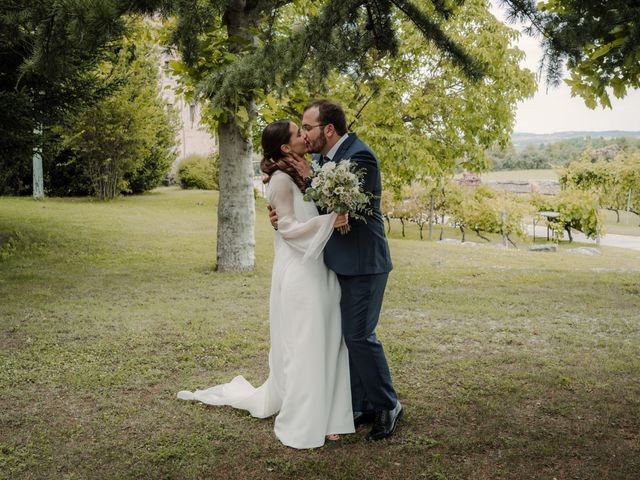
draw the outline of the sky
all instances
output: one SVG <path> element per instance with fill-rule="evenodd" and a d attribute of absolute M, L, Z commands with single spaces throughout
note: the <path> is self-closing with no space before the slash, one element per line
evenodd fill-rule
<path fill-rule="evenodd" d="M 521 133 L 548 133 L 564 131 L 594 131 L 615 130 L 640 131 L 640 90 L 630 90 L 623 99 L 617 99 L 611 94 L 612 109 L 605 109 L 598 107 L 594 110 L 587 108 L 580 97 L 571 97 L 570 88 L 563 82 L 558 88 L 547 87 L 543 78 L 538 84 L 538 91 L 533 97 L 518 104 L 515 127 L 513 131 Z M 537 39 L 521 34 L 517 46 L 526 53 L 526 59 L 520 64 L 537 74 L 542 53 Z M 492 10 L 496 17 L 502 19 L 502 12 L 494 6 Z"/>

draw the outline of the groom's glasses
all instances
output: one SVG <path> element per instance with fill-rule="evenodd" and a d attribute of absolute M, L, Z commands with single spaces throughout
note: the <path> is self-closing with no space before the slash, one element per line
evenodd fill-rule
<path fill-rule="evenodd" d="M 305 132 L 308 132 L 312 130 L 313 128 L 326 126 L 328 124 L 324 124 L 310 125 L 304 124 L 301 126 L 301 130 Z"/>

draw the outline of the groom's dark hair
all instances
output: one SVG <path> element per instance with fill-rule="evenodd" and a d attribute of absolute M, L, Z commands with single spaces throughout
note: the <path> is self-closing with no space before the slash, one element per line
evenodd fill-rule
<path fill-rule="evenodd" d="M 341 106 L 328 100 L 321 99 L 313 101 L 305 106 L 303 112 L 306 112 L 308 109 L 316 107 L 319 109 L 319 122 L 322 124 L 333 124 L 337 134 L 341 136 L 347 133 L 346 116 Z"/>

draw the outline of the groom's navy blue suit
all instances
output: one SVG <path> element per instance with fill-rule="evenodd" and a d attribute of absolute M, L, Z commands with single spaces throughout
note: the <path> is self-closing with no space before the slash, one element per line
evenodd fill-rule
<path fill-rule="evenodd" d="M 396 406 L 397 396 L 393 388 L 388 366 L 382 346 L 375 334 L 388 275 L 392 268 L 391 260 L 380 209 L 381 181 L 379 162 L 372 150 L 352 132 L 340 146 L 331 160 L 337 162 L 348 159 L 356 163 L 358 169 L 364 169 L 364 190 L 372 195 L 371 203 L 372 213 L 366 217 L 366 222 L 349 218 L 350 230 L 345 236 L 335 231 L 325 247 L 324 258 L 326 265 L 337 274 L 342 289 L 341 304 L 343 334 L 349 353 L 353 411 L 390 410 Z M 321 165 L 323 159 L 316 157 Z"/>

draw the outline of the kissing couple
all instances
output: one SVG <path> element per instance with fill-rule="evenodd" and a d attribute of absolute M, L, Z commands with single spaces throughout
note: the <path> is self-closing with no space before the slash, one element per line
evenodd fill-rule
<path fill-rule="evenodd" d="M 392 265 L 380 210 L 381 180 L 379 161 L 371 149 L 353 133 L 348 133 L 344 111 L 338 104 L 325 100 L 315 100 L 304 108 L 301 127 L 287 119 L 268 124 L 262 134 L 263 159 L 260 165 L 265 177 L 275 248 L 269 311 L 270 330 L 269 375 L 265 383 L 255 389 L 243 376 L 237 376 L 229 383 L 194 392 L 180 391 L 178 398 L 248 410 L 253 417 L 265 418 L 276 414 L 274 429 L 277 437 L 283 444 L 298 449 L 321 447 L 327 440 L 337 440 L 340 434 L 353 433 L 358 425 L 371 424 L 366 440 L 380 440 L 394 433 L 403 411 L 393 386 L 383 348 L 375 333 L 388 276 Z M 364 221 L 332 212 L 320 212 L 313 202 L 304 200 L 303 195 L 312 182 L 312 170 L 303 156 L 314 152 L 314 159 L 320 164 L 350 160 L 363 171 L 362 186 L 372 200 Z M 342 234 L 335 230 L 349 224 L 349 233 Z"/>

